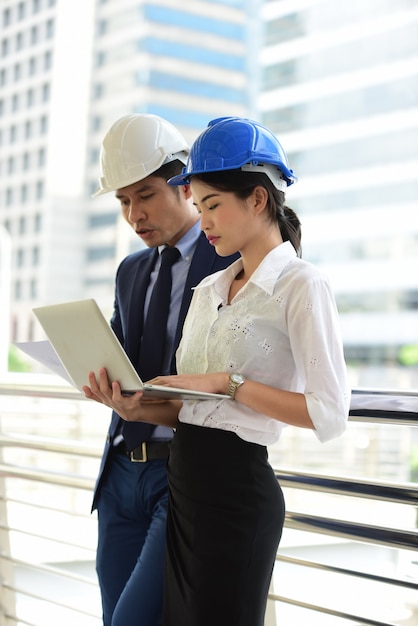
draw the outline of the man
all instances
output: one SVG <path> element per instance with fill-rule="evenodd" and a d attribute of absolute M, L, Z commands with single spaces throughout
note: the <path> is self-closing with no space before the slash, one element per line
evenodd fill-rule
<path fill-rule="evenodd" d="M 111 126 L 102 143 L 100 187 L 93 196 L 114 192 L 120 203 L 124 218 L 148 247 L 125 258 L 117 270 L 114 311 L 110 324 L 141 377 L 146 380 L 152 377 L 146 369 L 154 351 L 143 347 L 150 333 L 144 333 L 145 339 L 142 344 L 144 325 L 148 323 L 147 315 L 164 248 L 177 248 L 180 254 L 171 273 L 172 286 L 162 361 L 159 374 L 175 373 L 175 354 L 194 286 L 205 276 L 229 265 L 236 257 L 219 258 L 200 229 L 199 216 L 193 204 L 189 186 L 171 187 L 165 181 L 180 172 L 187 159 L 188 146 L 181 134 L 165 120 L 153 115 L 140 114 L 124 116 Z M 96 564 L 102 599 L 104 626 L 158 626 L 161 622 L 167 500 L 166 464 L 172 432 L 169 428 L 137 424 L 126 426 L 121 418 L 113 412 L 93 501 L 93 508 L 98 510 L 98 543 Z"/>

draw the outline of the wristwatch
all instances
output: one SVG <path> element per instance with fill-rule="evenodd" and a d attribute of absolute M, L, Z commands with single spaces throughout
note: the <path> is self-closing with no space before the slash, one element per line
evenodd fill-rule
<path fill-rule="evenodd" d="M 230 375 L 229 379 L 228 394 L 231 398 L 233 400 L 235 399 L 235 395 L 237 390 L 245 381 L 245 377 L 242 375 L 238 373 L 234 373 Z"/>

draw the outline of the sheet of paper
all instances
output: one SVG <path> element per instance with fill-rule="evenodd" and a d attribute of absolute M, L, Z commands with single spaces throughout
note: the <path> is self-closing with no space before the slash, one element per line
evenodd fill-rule
<path fill-rule="evenodd" d="M 66 371 L 62 364 L 53 347 L 49 341 L 45 340 L 46 341 L 30 342 L 15 342 L 14 345 L 26 354 L 43 365 L 62 378 L 74 386 L 74 384 L 71 378 Z"/>

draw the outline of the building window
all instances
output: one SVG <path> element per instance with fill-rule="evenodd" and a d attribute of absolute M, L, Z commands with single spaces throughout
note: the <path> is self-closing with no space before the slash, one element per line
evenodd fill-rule
<path fill-rule="evenodd" d="M 46 152 L 44 148 L 40 148 L 38 152 L 38 167 L 42 167 L 45 165 L 46 159 Z"/>
<path fill-rule="evenodd" d="M 38 28 L 39 27 L 35 26 L 31 28 L 30 35 L 30 41 L 31 45 L 34 45 L 39 42 L 38 41 L 39 36 L 38 35 Z"/>
<path fill-rule="evenodd" d="M 14 157 L 9 157 L 8 160 L 7 170 L 8 174 L 10 174 L 14 173 L 15 169 L 15 162 Z"/>
<path fill-rule="evenodd" d="M 28 198 L 28 188 L 26 184 L 24 184 L 21 186 L 20 195 L 20 199 L 22 204 L 24 204 L 27 202 Z"/>
<path fill-rule="evenodd" d="M 20 2 L 18 5 L 18 19 L 21 20 L 25 17 L 25 4 L 24 2 Z"/>
<path fill-rule="evenodd" d="M 91 248 L 87 252 L 87 257 L 88 261 L 98 261 L 113 258 L 115 254 L 115 246 L 101 246 L 103 247 Z"/>
<path fill-rule="evenodd" d="M 20 247 L 17 251 L 16 258 L 16 264 L 18 268 L 20 268 L 24 266 L 24 250 L 21 248 Z"/>
<path fill-rule="evenodd" d="M 48 120 L 47 116 L 42 116 L 40 120 L 40 131 L 41 135 L 43 135 L 47 133 L 48 127 Z"/>
<path fill-rule="evenodd" d="M 19 98 L 18 94 L 14 94 L 12 98 L 12 111 L 14 112 L 18 111 L 19 107 Z"/>
<path fill-rule="evenodd" d="M 44 194 L 44 186 L 43 181 L 38 181 L 36 185 L 36 198 L 37 200 L 41 200 L 43 198 Z"/>
<path fill-rule="evenodd" d="M 23 37 L 22 33 L 18 33 L 16 36 L 16 50 L 21 50 L 23 47 Z"/>
<path fill-rule="evenodd" d="M 98 116 L 94 116 L 92 119 L 92 129 L 93 131 L 97 131 L 100 130 L 101 126 L 101 118 Z"/>
<path fill-rule="evenodd" d="M 40 250 L 38 246 L 35 246 L 32 250 L 32 265 L 34 266 L 38 266 L 40 261 Z"/>
<path fill-rule="evenodd" d="M 101 51 L 97 53 L 96 58 L 96 63 L 97 67 L 100 67 L 104 65 L 106 60 L 106 53 L 103 51 Z"/>
<path fill-rule="evenodd" d="M 51 19 L 47 21 L 46 28 L 46 38 L 48 39 L 53 37 L 54 33 L 54 20 Z"/>
<path fill-rule="evenodd" d="M 38 284 L 36 279 L 31 279 L 30 284 L 30 297 L 32 300 L 36 300 L 38 295 Z"/>
<path fill-rule="evenodd" d="M 1 69 L 0 74 L 0 86 L 4 86 L 6 83 L 6 71 L 5 69 Z"/>
<path fill-rule="evenodd" d="M 7 56 L 9 51 L 9 43 L 7 39 L 3 39 L 2 41 L 1 48 L 1 52 L 2 56 Z"/>
<path fill-rule="evenodd" d="M 94 165 L 95 165 L 99 162 L 100 154 L 100 150 L 97 148 L 92 148 L 90 151 L 90 153 L 89 162 Z"/>
<path fill-rule="evenodd" d="M 22 169 L 25 171 L 30 169 L 30 157 L 29 153 L 25 152 L 23 156 Z"/>
<path fill-rule="evenodd" d="M 18 62 L 14 67 L 14 78 L 15 82 L 19 81 L 21 77 L 21 66 Z"/>
<path fill-rule="evenodd" d="M 44 69 L 47 70 L 51 68 L 52 66 L 52 55 L 51 51 L 47 51 L 44 55 Z"/>
<path fill-rule="evenodd" d="M 35 233 L 39 233 L 41 231 L 42 227 L 42 218 L 41 214 L 36 214 L 34 217 L 34 231 Z"/>
<path fill-rule="evenodd" d="M 19 227 L 18 225 L 19 234 L 25 234 L 26 230 L 26 219 L 23 215 L 19 220 Z"/>
<path fill-rule="evenodd" d="M 42 100 L 43 102 L 47 102 L 49 100 L 50 96 L 50 85 L 49 83 L 45 83 L 42 87 Z"/>
<path fill-rule="evenodd" d="M 32 56 L 29 60 L 29 65 L 28 70 L 29 76 L 32 76 L 36 74 L 36 59 L 33 57 Z"/>
<path fill-rule="evenodd" d="M 10 23 L 10 9 L 8 8 L 3 10 L 3 26 L 8 26 Z"/>
<path fill-rule="evenodd" d="M 13 191 L 11 188 L 7 188 L 6 191 L 5 195 L 6 197 L 6 206 L 11 206 L 13 203 Z"/>
<path fill-rule="evenodd" d="M 27 107 L 29 108 L 33 106 L 34 102 L 34 91 L 31 87 L 31 89 L 28 89 L 26 96 Z"/>
<path fill-rule="evenodd" d="M 112 226 L 116 225 L 119 214 L 119 212 L 113 212 L 111 213 L 95 214 L 89 217 L 89 228 L 101 228 L 107 226 Z"/>
<path fill-rule="evenodd" d="M 17 138 L 17 128 L 14 124 L 10 127 L 9 134 L 10 143 L 14 144 Z"/>
<path fill-rule="evenodd" d="M 94 99 L 98 99 L 102 97 L 103 95 L 103 85 L 101 84 L 95 84 L 93 88 L 93 97 Z"/>
<path fill-rule="evenodd" d="M 108 25 L 106 20 L 99 20 L 97 24 L 97 33 L 99 36 L 104 35 L 107 31 L 107 29 Z"/>
<path fill-rule="evenodd" d="M 33 0 L 32 7 L 33 14 L 34 13 L 38 13 L 40 9 L 40 0 Z"/>
<path fill-rule="evenodd" d="M 32 136 L 32 125 L 31 121 L 28 120 L 25 124 L 25 128 L 24 132 L 25 134 L 25 138 L 28 139 Z"/>

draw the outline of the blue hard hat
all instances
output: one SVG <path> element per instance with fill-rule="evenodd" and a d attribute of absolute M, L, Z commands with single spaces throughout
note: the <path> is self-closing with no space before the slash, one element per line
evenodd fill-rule
<path fill-rule="evenodd" d="M 293 184 L 297 178 L 289 167 L 286 155 L 280 143 L 271 131 L 259 123 L 248 119 L 237 117 L 221 117 L 210 121 L 207 127 L 194 142 L 191 148 L 186 165 L 180 174 L 169 179 L 168 184 L 173 185 L 189 184 L 191 176 L 211 172 L 238 169 L 261 171 L 263 165 L 267 166 L 264 171 L 271 178 L 282 178 L 283 187 Z M 271 170 L 276 170 L 274 175 Z"/>

